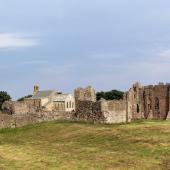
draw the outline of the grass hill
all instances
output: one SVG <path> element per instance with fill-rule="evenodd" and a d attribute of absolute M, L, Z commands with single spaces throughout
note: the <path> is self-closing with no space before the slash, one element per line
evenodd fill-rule
<path fill-rule="evenodd" d="M 115 125 L 106 125 L 85 123 L 67 122 L 51 122 L 32 125 L 16 129 L 6 129 L 0 130 L 0 169 L 4 170 L 9 169 L 20 169 L 24 170 L 29 169 L 41 169 L 74 170 L 115 170 L 123 170 L 127 169 L 142 170 L 148 169 L 146 170 L 170 169 L 170 121 L 142 121 L 129 124 Z"/>

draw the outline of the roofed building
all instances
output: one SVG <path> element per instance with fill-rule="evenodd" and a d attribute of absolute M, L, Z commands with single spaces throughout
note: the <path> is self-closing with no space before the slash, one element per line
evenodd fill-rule
<path fill-rule="evenodd" d="M 34 91 L 32 99 L 40 99 L 41 101 L 41 106 L 45 109 L 49 111 L 71 111 L 75 110 L 75 100 L 73 95 L 69 94 L 63 94 L 56 92 L 58 91 L 52 90 L 42 90 L 44 91 L 39 90 L 39 86 L 34 86 Z"/>

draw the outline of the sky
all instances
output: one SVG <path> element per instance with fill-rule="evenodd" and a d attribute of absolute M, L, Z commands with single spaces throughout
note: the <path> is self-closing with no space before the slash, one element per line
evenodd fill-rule
<path fill-rule="evenodd" d="M 143 85 L 156 84 L 160 82 L 170 82 L 170 0 L 78 0 L 31 0 L 27 1 L 19 0 L 0 0 L 0 91 L 6 91 L 15 99 L 32 93 L 34 84 L 38 84 L 41 90 L 48 89 L 55 89 L 67 93 L 73 93 L 74 89 L 78 87 L 91 85 L 98 91 L 105 91 L 115 89 L 127 91 L 135 81 L 140 81 Z"/>

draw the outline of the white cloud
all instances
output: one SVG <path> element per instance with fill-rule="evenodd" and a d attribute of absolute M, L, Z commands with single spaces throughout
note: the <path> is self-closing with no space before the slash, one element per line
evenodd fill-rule
<path fill-rule="evenodd" d="M 16 34 L 6 33 L 0 33 L 0 48 L 12 48 L 27 47 L 34 46 L 38 44 L 37 40 L 33 38 L 29 38 L 29 37 Z"/>

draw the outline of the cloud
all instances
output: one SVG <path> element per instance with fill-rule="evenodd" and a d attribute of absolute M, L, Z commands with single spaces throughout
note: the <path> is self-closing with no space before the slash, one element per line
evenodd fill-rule
<path fill-rule="evenodd" d="M 14 48 L 27 47 L 36 46 L 38 44 L 37 40 L 33 38 L 29 38 L 28 36 L 24 36 L 16 34 L 6 33 L 0 33 L 0 48 Z"/>

